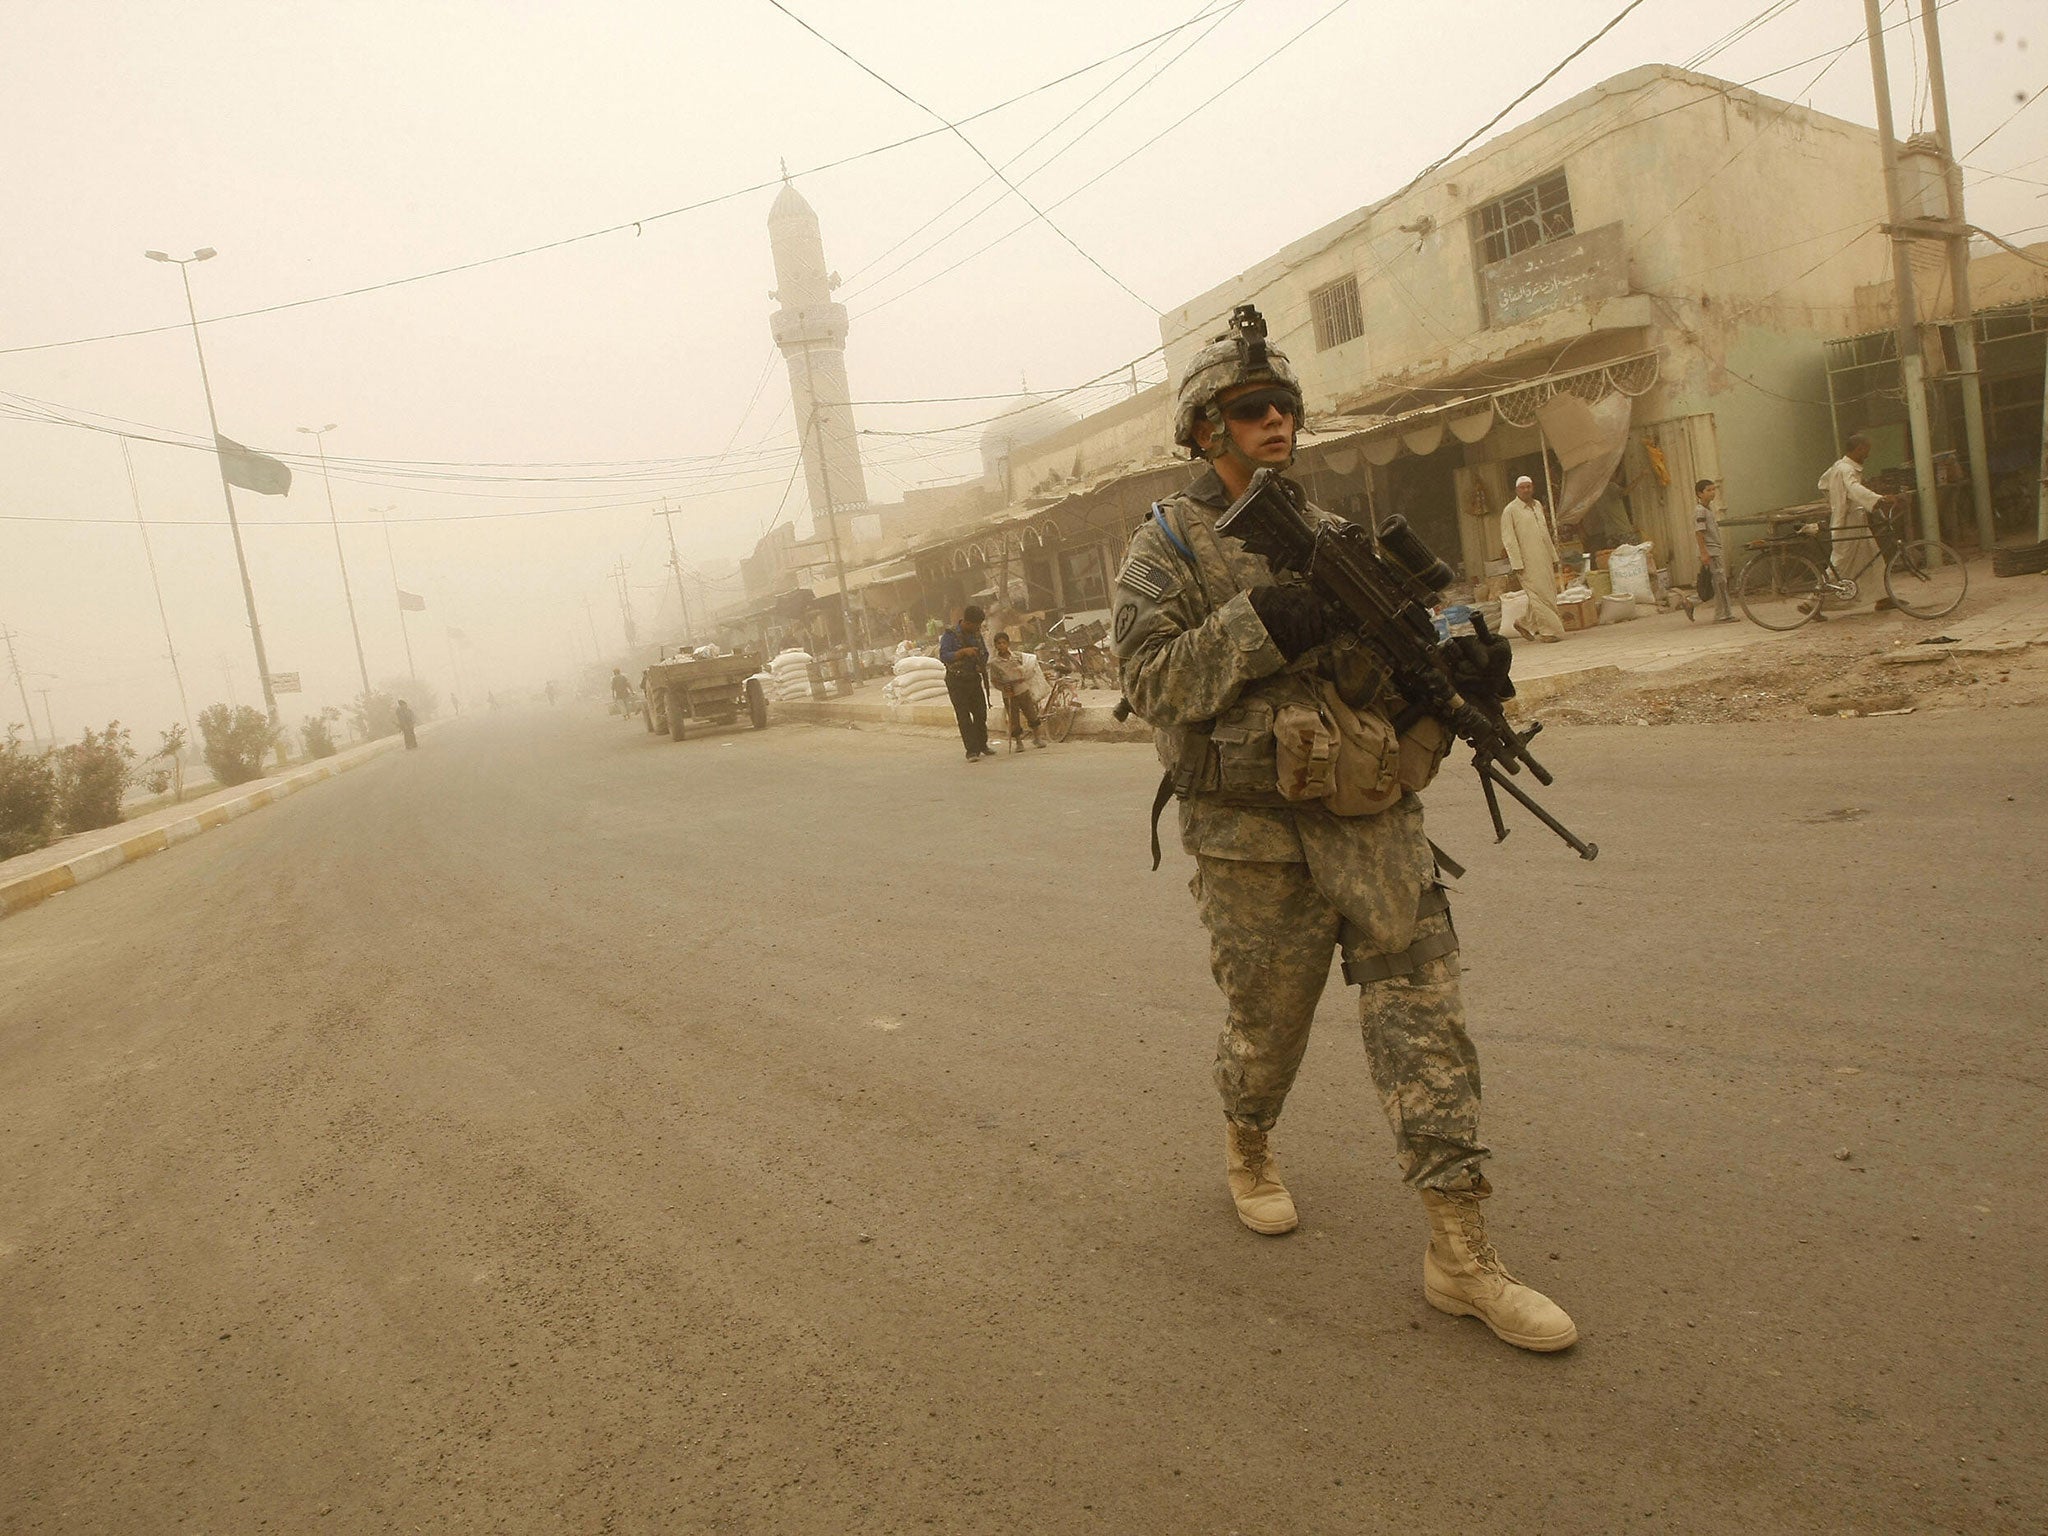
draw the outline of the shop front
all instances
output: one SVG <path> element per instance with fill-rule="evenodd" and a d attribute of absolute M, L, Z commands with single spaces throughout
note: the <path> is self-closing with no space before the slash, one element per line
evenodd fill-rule
<path fill-rule="evenodd" d="M 1591 554 L 1627 543 L 1653 543 L 1656 562 L 1688 580 L 1695 564 L 1689 530 L 1693 479 L 1716 476 L 1712 416 L 1658 420 L 1646 409 L 1660 380 L 1660 353 L 1648 348 L 1582 367 L 1551 372 L 1494 389 L 1465 392 L 1445 387 L 1443 402 L 1415 408 L 1321 444 L 1303 458 L 1342 491 L 1357 482 L 1365 520 L 1375 524 L 1398 513 L 1475 588 L 1498 582 L 1506 572 L 1499 515 L 1523 474 L 1532 480 L 1564 550 Z"/>

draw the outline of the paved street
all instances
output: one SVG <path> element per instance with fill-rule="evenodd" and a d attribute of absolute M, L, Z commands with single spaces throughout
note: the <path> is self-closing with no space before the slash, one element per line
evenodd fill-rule
<path fill-rule="evenodd" d="M 1278 1140 L 1305 1224 L 1285 1240 L 1253 1237 L 1230 1212 L 1208 1058 L 1220 1015 L 1179 853 L 1149 873 L 1144 819 L 1157 769 L 1143 747 L 1085 744 L 967 767 L 940 735 L 792 726 L 671 743 L 568 709 L 481 718 L 0 923 L 0 1531 L 758 1532 L 2037 1531 L 2048 1499 L 2042 890 L 2043 718 L 2032 708 L 1774 725 L 1550 732 L 1551 807 L 1604 851 L 1583 865 L 1527 819 L 1495 850 L 1469 777 L 1452 768 L 1430 796 L 1435 837 L 1473 867 L 1457 907 L 1499 1193 L 1489 1212 L 1508 1264 L 1570 1307 L 1584 1341 L 1561 1357 L 1524 1356 L 1421 1298 L 1422 1211 L 1395 1176 L 1347 992 L 1334 987 Z"/>

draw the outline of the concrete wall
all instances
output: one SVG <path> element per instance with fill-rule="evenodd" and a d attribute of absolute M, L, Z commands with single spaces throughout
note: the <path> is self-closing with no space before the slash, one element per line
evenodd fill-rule
<path fill-rule="evenodd" d="M 1371 391 L 1417 382 L 1484 358 L 1534 351 L 1596 330 L 1643 324 L 1642 305 L 1620 297 L 1574 306 L 1489 334 L 1469 216 L 1495 198 L 1563 166 L 1578 232 L 1618 223 L 1627 250 L 1626 291 L 1732 310 L 1816 339 L 1835 332 L 1857 286 L 1883 272 L 1883 240 L 1871 235 L 1838 256 L 1831 253 L 1885 217 L 1878 158 L 1872 131 L 1667 66 L 1646 66 L 1604 82 L 1519 129 L 1434 172 L 1409 193 L 1337 220 L 1161 317 L 1162 336 L 1174 378 L 1237 302 L 1255 301 L 1301 373 L 1311 409 L 1333 409 Z M 1315 350 L 1309 294 L 1348 274 L 1358 280 L 1365 333 L 1324 352 Z"/>
<path fill-rule="evenodd" d="M 1646 66 L 1613 78 L 1433 173 L 1397 198 L 1347 214 L 1162 317 L 1161 329 L 1173 378 L 1237 303 L 1255 301 L 1302 376 L 1309 409 L 1397 414 L 1550 370 L 1567 370 L 1653 348 L 1661 354 L 1659 382 L 1636 401 L 1624 470 L 1640 524 L 1683 580 L 1693 572 L 1689 521 L 1694 477 L 1722 478 L 1737 514 L 1811 500 L 1815 480 L 1835 455 L 1821 344 L 1854 317 L 1857 288 L 1888 270 L 1880 163 L 1873 131 L 1669 66 Z M 1582 268 L 1605 277 L 1569 300 L 1510 323 L 1491 323 L 1472 217 L 1481 206 L 1563 168 Z M 1533 433 L 1498 424 L 1479 445 L 1451 449 L 1461 503 L 1480 485 L 1495 506 L 1509 494 L 1500 465 L 1537 449 Z M 1318 352 L 1309 295 L 1346 275 L 1357 280 L 1364 334 Z M 1497 518 L 1462 518 L 1454 532 L 1469 576 L 1499 555 Z M 1573 254 L 1562 240 L 1524 252 L 1536 265 Z M 1662 452 L 1672 484 L 1654 482 L 1645 440 Z"/>

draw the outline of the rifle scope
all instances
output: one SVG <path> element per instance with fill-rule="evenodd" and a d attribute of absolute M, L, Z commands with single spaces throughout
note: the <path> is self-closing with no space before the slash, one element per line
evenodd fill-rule
<path fill-rule="evenodd" d="M 1382 551 L 1403 572 L 1433 596 L 1447 589 L 1455 579 L 1454 571 L 1428 548 L 1401 515 L 1394 514 L 1380 524 L 1377 531 L 1377 540 Z"/>

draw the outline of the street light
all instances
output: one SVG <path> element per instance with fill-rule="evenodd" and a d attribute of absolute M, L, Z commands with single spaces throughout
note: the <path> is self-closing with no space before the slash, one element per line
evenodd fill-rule
<path fill-rule="evenodd" d="M 275 728 L 280 722 L 244 549 L 225 464 L 219 452 L 220 434 L 189 278 L 189 265 L 211 259 L 218 253 L 212 247 L 198 249 L 189 258 L 176 258 L 157 250 L 144 251 L 146 259 L 179 266 L 213 437 L 215 457 L 236 555 L 262 691 L 270 724 Z M 281 740 L 277 749 L 282 763 L 284 750 Z"/>
<path fill-rule="evenodd" d="M 369 708 L 370 683 L 346 566 L 324 448 L 324 433 L 335 429 L 336 424 L 330 422 L 319 428 L 301 427 L 296 429 L 302 434 L 315 435 L 330 514 L 330 520 L 359 667 L 365 710 Z"/>

